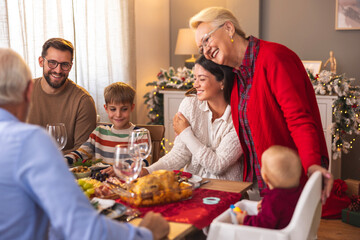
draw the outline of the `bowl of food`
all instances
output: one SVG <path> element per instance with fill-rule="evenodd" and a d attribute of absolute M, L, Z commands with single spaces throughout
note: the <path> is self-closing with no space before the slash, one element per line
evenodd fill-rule
<path fill-rule="evenodd" d="M 192 196 L 193 190 L 193 184 L 183 181 L 178 182 L 176 175 L 173 171 L 159 170 L 150 174 L 132 181 L 129 186 L 129 189 L 114 189 L 115 192 L 120 196 L 121 200 L 131 205 L 138 207 L 150 206 L 174 202 L 186 199 Z"/>
<path fill-rule="evenodd" d="M 74 174 L 74 175 L 77 179 L 89 177 L 91 173 L 91 169 L 89 167 L 85 166 L 77 166 L 79 167 L 75 167 L 69 170 Z"/>

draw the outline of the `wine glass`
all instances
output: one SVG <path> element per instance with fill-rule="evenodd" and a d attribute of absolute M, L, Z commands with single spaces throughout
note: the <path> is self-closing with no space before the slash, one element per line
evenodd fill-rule
<path fill-rule="evenodd" d="M 67 135 L 65 125 L 64 123 L 55 123 L 53 124 L 47 124 L 46 127 L 46 131 L 54 138 L 58 145 L 59 150 L 62 150 L 65 146 L 67 142 Z"/>
<path fill-rule="evenodd" d="M 124 143 L 125 144 L 120 144 L 116 145 L 115 149 L 114 158 L 114 166 L 113 164 L 115 174 L 123 180 L 124 180 L 128 189 L 130 182 L 134 180 L 139 176 L 141 169 L 142 162 L 140 154 L 139 147 L 137 144 L 132 145 Z"/>
<path fill-rule="evenodd" d="M 140 154 L 142 159 L 147 159 L 151 152 L 152 146 L 151 142 L 151 138 L 149 130 L 145 128 L 139 128 L 141 129 L 136 129 L 131 132 L 129 136 L 128 142 L 130 146 L 137 144 L 139 147 Z"/>

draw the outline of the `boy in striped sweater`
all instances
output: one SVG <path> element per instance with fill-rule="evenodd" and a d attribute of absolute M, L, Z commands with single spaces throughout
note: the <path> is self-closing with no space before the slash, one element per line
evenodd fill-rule
<path fill-rule="evenodd" d="M 130 116 L 135 106 L 134 102 L 135 94 L 135 90 L 130 86 L 122 82 L 115 82 L 106 87 L 104 91 L 105 104 L 104 107 L 108 115 L 111 125 L 100 125 L 90 134 L 89 139 L 76 150 L 64 156 L 66 159 L 69 165 L 71 165 L 79 159 L 83 160 L 94 159 L 102 159 L 102 162 L 112 164 L 114 160 L 113 159 L 116 144 L 127 143 L 130 132 L 137 127 L 130 122 Z M 144 160 L 146 167 L 148 164 L 146 160 Z"/>

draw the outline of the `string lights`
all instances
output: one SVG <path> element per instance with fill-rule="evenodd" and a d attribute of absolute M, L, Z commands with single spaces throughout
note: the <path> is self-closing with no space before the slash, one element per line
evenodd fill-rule
<path fill-rule="evenodd" d="M 166 144 L 164 143 L 167 143 L 168 144 L 170 148 L 172 148 L 173 142 L 170 142 L 168 139 L 164 138 L 163 138 L 161 142 L 161 146 L 164 151 L 165 155 L 166 154 L 170 151 L 166 149 Z"/>

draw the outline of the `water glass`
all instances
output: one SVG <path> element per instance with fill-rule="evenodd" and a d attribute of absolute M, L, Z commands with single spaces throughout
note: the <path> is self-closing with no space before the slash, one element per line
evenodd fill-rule
<path fill-rule="evenodd" d="M 53 124 L 47 124 L 46 126 L 46 130 L 54 139 L 57 142 L 59 150 L 62 150 L 65 146 L 67 142 L 67 135 L 65 125 L 64 123 L 55 123 Z"/>

